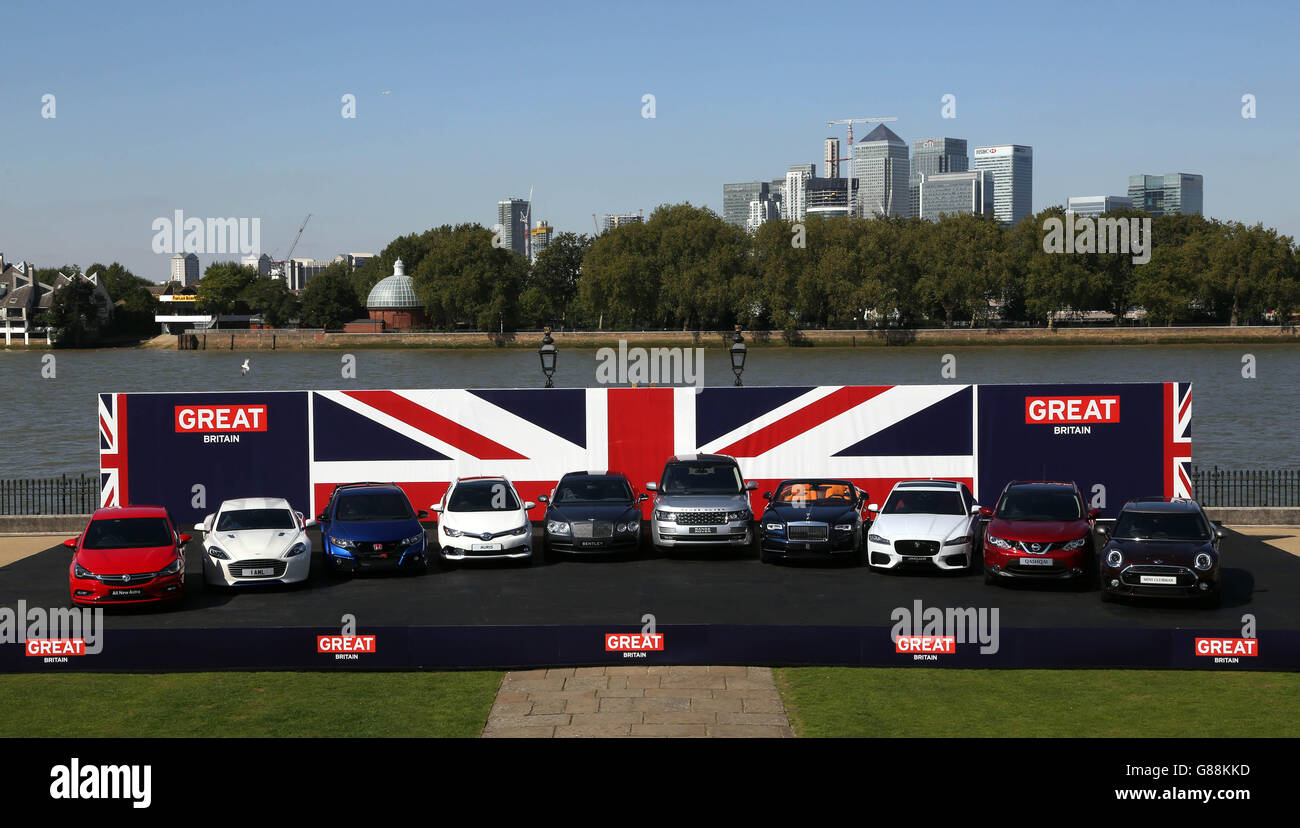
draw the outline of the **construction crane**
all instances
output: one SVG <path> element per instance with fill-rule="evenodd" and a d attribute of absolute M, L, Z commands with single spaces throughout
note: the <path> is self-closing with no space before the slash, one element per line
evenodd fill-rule
<path fill-rule="evenodd" d="M 847 124 L 847 146 L 850 157 L 833 159 L 838 162 L 852 162 L 854 149 L 853 136 L 853 124 L 858 123 L 880 123 L 898 121 L 897 117 L 885 117 L 881 118 L 853 118 L 828 121 L 828 126 Z M 853 169 L 850 163 L 847 176 L 848 194 L 847 207 L 849 216 L 854 216 L 853 179 Z"/>
<path fill-rule="evenodd" d="M 597 219 L 597 214 L 593 212 L 592 216 L 593 220 L 593 227 L 594 233 L 593 238 L 600 235 L 599 225 Z"/>
<path fill-rule="evenodd" d="M 293 241 L 285 258 L 286 262 L 292 260 L 292 255 L 312 214 L 309 213 L 304 220 L 297 233 Z"/>

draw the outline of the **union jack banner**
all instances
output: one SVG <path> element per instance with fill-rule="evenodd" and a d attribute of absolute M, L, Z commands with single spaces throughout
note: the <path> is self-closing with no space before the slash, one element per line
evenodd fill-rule
<path fill-rule="evenodd" d="M 879 502 L 900 479 L 932 478 L 962 481 L 988 506 L 1009 480 L 1074 480 L 1098 509 L 1112 515 L 1132 496 L 1189 495 L 1191 384 L 1170 382 L 1054 385 L 899 385 L 693 388 L 464 389 L 104 394 L 99 397 L 103 505 L 164 504 L 180 522 L 200 520 L 226 498 L 284 496 L 305 513 L 318 514 L 337 484 L 362 481 L 397 482 L 419 510 L 438 502 L 450 481 L 462 476 L 505 475 L 528 501 L 549 492 L 565 472 L 605 469 L 625 474 L 638 491 L 659 478 L 665 461 L 675 454 L 714 453 L 735 456 L 746 479 L 755 482 L 754 505 L 783 478 L 812 477 L 848 478 Z"/>

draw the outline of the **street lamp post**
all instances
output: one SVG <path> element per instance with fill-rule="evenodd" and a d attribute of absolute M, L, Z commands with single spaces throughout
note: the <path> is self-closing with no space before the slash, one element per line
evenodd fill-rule
<path fill-rule="evenodd" d="M 544 330 L 544 341 L 538 350 L 542 370 L 546 378 L 545 388 L 553 388 L 553 376 L 556 369 L 557 349 L 551 336 L 551 329 L 548 325 Z"/>
<path fill-rule="evenodd" d="M 732 368 L 735 378 L 734 386 L 738 387 L 742 385 L 741 378 L 744 369 L 747 353 L 747 349 L 741 331 L 741 326 L 736 324 L 732 345 L 730 347 L 730 353 Z"/>

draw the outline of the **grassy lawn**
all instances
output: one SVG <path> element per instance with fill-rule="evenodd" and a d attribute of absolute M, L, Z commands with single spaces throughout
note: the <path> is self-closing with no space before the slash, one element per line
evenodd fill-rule
<path fill-rule="evenodd" d="M 1295 715 L 1294 700 L 1300 697 L 1300 673 L 1104 670 L 1000 670 L 901 668 L 787 668 L 775 670 L 776 680 L 797 735 L 815 737 L 1059 737 L 1082 736 L 1123 737 L 1300 737 L 1300 716 Z"/>
<path fill-rule="evenodd" d="M 484 726 L 502 675 L 498 672 L 309 673 L 274 672 L 223 672 L 219 673 L 0 675 L 0 697 L 10 702 L 0 706 L 0 737 L 105 737 L 326 736 L 369 737 L 477 737 Z"/>

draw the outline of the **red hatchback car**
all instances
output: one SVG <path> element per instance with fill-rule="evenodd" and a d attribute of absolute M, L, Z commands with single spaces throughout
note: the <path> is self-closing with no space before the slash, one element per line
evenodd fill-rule
<path fill-rule="evenodd" d="M 994 509 L 981 508 L 981 515 L 990 518 L 983 540 L 985 582 L 992 584 L 1004 579 L 1068 580 L 1089 578 L 1094 570 L 1092 536 L 1094 520 L 1100 516 L 1100 510 L 1086 508 L 1082 495 L 1074 482 L 1013 482 L 1007 485 Z"/>
<path fill-rule="evenodd" d="M 183 547 L 191 539 L 189 534 L 179 534 L 165 508 L 156 505 L 97 509 L 82 534 L 63 543 L 75 551 L 69 570 L 69 586 L 72 603 L 83 605 L 130 604 L 175 600 L 183 598 L 185 565 Z"/>

